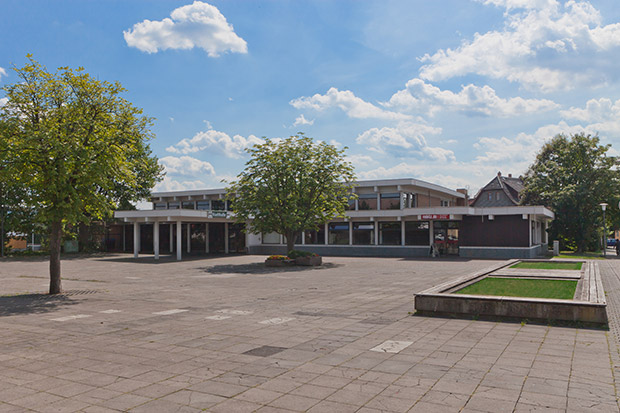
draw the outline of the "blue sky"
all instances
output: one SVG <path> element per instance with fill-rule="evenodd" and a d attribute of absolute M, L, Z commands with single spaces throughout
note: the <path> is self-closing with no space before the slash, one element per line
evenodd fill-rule
<path fill-rule="evenodd" d="M 248 159 L 243 149 L 267 138 L 283 138 L 301 131 L 311 137 L 346 147 L 359 179 L 418 178 L 453 188 L 468 187 L 472 193 L 498 173 L 523 174 L 544 142 L 558 133 L 598 133 L 603 142 L 620 148 L 620 10 L 616 0 L 584 1 L 525 0 L 353 1 L 220 1 L 200 2 L 157 0 L 62 0 L 3 0 L 0 6 L 0 85 L 18 81 L 10 67 L 24 65 L 27 52 L 50 69 L 62 66 L 81 66 L 99 79 L 120 81 L 128 90 L 125 97 L 155 119 L 153 149 L 168 173 L 155 190 L 193 189 L 224 186 L 221 179 L 234 179 Z"/>

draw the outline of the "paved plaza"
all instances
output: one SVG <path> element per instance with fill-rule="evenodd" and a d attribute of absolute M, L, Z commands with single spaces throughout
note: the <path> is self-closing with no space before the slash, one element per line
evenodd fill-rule
<path fill-rule="evenodd" d="M 609 331 L 594 329 L 413 316 L 413 294 L 439 283 L 496 265 L 501 261 L 456 259 L 324 258 L 323 268 L 264 268 L 262 256 L 236 256 L 155 262 L 150 256 L 134 260 L 123 254 L 65 259 L 62 264 L 64 295 L 53 297 L 42 295 L 48 284 L 48 261 L 41 259 L 0 261 L 0 412 L 121 412 L 293 412 L 429 412 L 618 411 L 617 381 L 620 374 L 618 340 L 620 309 L 620 259 L 599 262 L 612 318 Z"/>

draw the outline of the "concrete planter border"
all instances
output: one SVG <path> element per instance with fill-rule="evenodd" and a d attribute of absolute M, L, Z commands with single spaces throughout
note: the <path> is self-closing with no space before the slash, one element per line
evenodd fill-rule
<path fill-rule="evenodd" d="M 305 266 L 318 266 L 322 265 L 322 257 L 320 256 L 307 256 L 303 257 L 299 257 L 295 259 L 295 263 L 296 265 Z"/>
<path fill-rule="evenodd" d="M 295 264 L 295 260 L 272 260 L 266 259 L 264 264 L 268 267 L 284 267 L 291 266 Z"/>
<path fill-rule="evenodd" d="M 585 261 L 582 267 L 581 274 L 574 299 L 570 300 L 493 296 L 452 294 L 453 292 L 478 281 L 497 272 L 501 276 L 506 273 L 506 269 L 520 260 L 510 260 L 505 263 L 444 283 L 414 295 L 414 309 L 423 314 L 435 314 L 439 315 L 458 314 L 476 316 L 504 317 L 537 320 L 553 320 L 602 324 L 607 324 L 606 302 L 598 264 L 593 261 Z M 548 278 L 548 274 L 541 274 L 539 278 Z M 533 276 L 528 273 L 528 278 Z"/>

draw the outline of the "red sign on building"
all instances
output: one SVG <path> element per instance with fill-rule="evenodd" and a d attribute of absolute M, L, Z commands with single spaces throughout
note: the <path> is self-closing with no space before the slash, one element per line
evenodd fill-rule
<path fill-rule="evenodd" d="M 450 215 L 448 214 L 423 214 L 422 216 L 421 214 L 421 219 L 426 220 L 448 220 L 450 219 Z"/>

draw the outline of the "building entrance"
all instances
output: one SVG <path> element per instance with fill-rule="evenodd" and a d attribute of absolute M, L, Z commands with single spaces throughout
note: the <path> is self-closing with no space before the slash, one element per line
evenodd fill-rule
<path fill-rule="evenodd" d="M 459 221 L 434 221 L 433 226 L 434 242 L 441 255 L 459 255 Z"/>
<path fill-rule="evenodd" d="M 209 232 L 208 236 L 209 246 L 209 253 L 225 253 L 225 223 L 220 223 L 210 222 L 209 225 Z"/>

